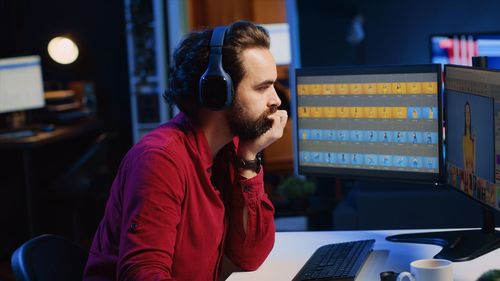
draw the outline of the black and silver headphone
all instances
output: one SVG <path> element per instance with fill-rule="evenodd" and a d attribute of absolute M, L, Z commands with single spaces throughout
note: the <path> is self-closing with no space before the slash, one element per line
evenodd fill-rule
<path fill-rule="evenodd" d="M 227 30 L 227 26 L 218 26 L 213 29 L 213 31 L 210 42 L 210 49 L 208 66 L 206 70 L 199 80 L 199 101 L 202 106 L 214 111 L 226 109 L 231 106 L 234 94 L 234 90 L 231 77 L 224 70 L 222 64 L 222 46 L 223 48 L 225 34 Z"/>

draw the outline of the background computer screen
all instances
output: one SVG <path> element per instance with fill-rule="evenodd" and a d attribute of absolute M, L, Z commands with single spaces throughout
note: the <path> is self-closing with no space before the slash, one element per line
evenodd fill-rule
<path fill-rule="evenodd" d="M 433 63 L 448 64 L 463 65 L 472 66 L 472 57 L 477 56 L 500 57 L 500 33 L 479 33 L 477 34 L 458 34 L 436 35 L 432 35 L 430 39 L 431 47 L 431 62 Z M 499 68 L 498 63 L 494 63 L 491 68 Z"/>
<path fill-rule="evenodd" d="M 452 66 L 445 66 L 445 89 L 446 93 L 445 100 L 447 127 L 447 145 L 446 152 L 447 181 L 451 186 L 480 202 L 495 209 L 500 211 L 500 189 L 496 186 L 500 185 L 500 72 Z"/>
<path fill-rule="evenodd" d="M 39 108 L 44 107 L 44 95 L 43 82 L 39 56 L 26 56 L 26 57 L 6 58 L 0 59 L 0 113 L 12 112 L 17 111 Z"/>
<path fill-rule="evenodd" d="M 344 68 L 303 68 L 296 71 L 297 94 L 296 99 L 296 165 L 299 173 L 304 174 L 377 177 L 436 182 L 441 181 L 443 161 L 442 154 L 442 121 L 440 75 L 440 65 L 416 65 L 414 66 L 360 66 Z"/>

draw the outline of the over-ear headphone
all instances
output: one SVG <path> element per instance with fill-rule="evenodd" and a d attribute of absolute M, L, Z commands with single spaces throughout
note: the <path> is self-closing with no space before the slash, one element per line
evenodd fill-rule
<path fill-rule="evenodd" d="M 227 26 L 218 26 L 213 29 L 213 31 L 210 42 L 209 60 L 207 69 L 199 80 L 199 101 L 202 106 L 212 110 L 222 110 L 230 107 L 231 106 L 234 94 L 234 90 L 231 77 L 224 70 L 222 64 L 222 49 Z"/>

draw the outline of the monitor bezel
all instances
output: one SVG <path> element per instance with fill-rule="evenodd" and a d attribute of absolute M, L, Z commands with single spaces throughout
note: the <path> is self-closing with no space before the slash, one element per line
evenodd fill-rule
<path fill-rule="evenodd" d="M 500 210 L 495 208 L 476 198 L 451 185 L 451 184 L 447 183 L 447 178 L 445 178 L 446 182 L 445 183 L 450 189 L 454 190 L 467 198 L 472 200 L 481 205 L 482 207 L 495 212 L 500 213 Z M 446 78 L 447 69 L 452 68 L 456 68 L 467 69 L 475 71 L 481 71 L 498 73 L 500 76 L 500 70 L 494 69 L 490 69 L 470 66 L 447 64 L 444 65 L 443 77 Z M 446 88 L 447 82 L 445 78 L 444 80 L 443 92 L 444 100 L 443 109 L 445 109 L 447 105 L 447 93 Z M 444 166 L 445 175 L 448 175 L 447 166 L 447 159 L 445 159 Z M 496 151 L 495 135 L 493 133 L 493 151 Z M 495 156 L 493 155 L 492 159 L 493 163 L 493 167 L 495 167 Z M 469 94 L 484 97 L 486 97 L 475 93 L 466 93 Z M 448 128 L 449 127 L 445 126 L 445 134 L 448 135 Z M 493 115 L 493 130 L 495 126 L 495 119 Z M 446 155 L 448 155 L 449 151 L 446 151 Z M 494 99 L 493 106 L 494 108 L 495 101 Z M 493 97 L 487 97 L 493 99 Z"/>
<path fill-rule="evenodd" d="M 346 179 L 360 179 L 393 180 L 440 184 L 444 182 L 444 174 L 443 135 L 443 117 L 442 94 L 442 72 L 440 64 L 422 64 L 420 65 L 370 65 L 348 66 L 322 67 L 315 67 L 299 68 L 295 70 L 295 85 L 293 109 L 293 119 L 295 131 L 294 134 L 294 142 L 296 142 L 294 149 L 294 170 L 303 175 L 334 177 Z M 299 165 L 299 148 L 298 117 L 297 94 L 297 77 L 306 75 L 311 76 L 369 74 L 390 74 L 393 73 L 436 73 L 437 77 L 438 90 L 437 97 L 438 101 L 437 105 L 438 109 L 438 142 L 439 156 L 438 173 L 411 172 L 403 171 L 384 170 L 362 169 L 353 169 L 333 167 L 305 167 Z"/>

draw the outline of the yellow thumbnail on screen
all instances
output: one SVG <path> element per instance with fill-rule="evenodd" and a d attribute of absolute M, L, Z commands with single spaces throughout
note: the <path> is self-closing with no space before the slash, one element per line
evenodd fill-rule
<path fill-rule="evenodd" d="M 301 106 L 302 107 L 298 107 L 298 117 L 310 117 L 310 109 L 309 107 Z"/>
<path fill-rule="evenodd" d="M 422 82 L 422 93 L 425 94 L 437 94 L 437 83 L 435 82 Z"/>
<path fill-rule="evenodd" d="M 390 94 L 391 92 L 391 83 L 377 83 L 377 93 L 380 94 Z"/>
<path fill-rule="evenodd" d="M 390 107 L 379 107 L 377 108 L 378 114 L 378 118 L 392 118 L 392 108 Z"/>
<path fill-rule="evenodd" d="M 310 87 L 311 94 L 314 95 L 320 95 L 322 92 L 322 85 L 320 84 L 312 84 L 308 87 Z"/>
<path fill-rule="evenodd" d="M 337 117 L 340 118 L 349 118 L 350 116 L 350 111 L 349 107 L 337 107 Z"/>
<path fill-rule="evenodd" d="M 300 95 L 307 95 L 308 86 L 305 84 L 297 84 L 297 94 Z"/>
<path fill-rule="evenodd" d="M 407 117 L 407 108 L 405 107 L 394 107 L 393 110 L 393 118 L 406 119 Z"/>
<path fill-rule="evenodd" d="M 364 118 L 364 108 L 362 107 L 351 107 L 350 117 L 351 116 L 353 118 Z"/>
<path fill-rule="evenodd" d="M 337 116 L 337 109 L 336 107 L 326 106 L 328 107 L 323 107 L 323 117 L 330 118 L 336 118 Z"/>
<path fill-rule="evenodd" d="M 347 95 L 349 92 L 349 88 L 348 84 L 342 83 L 335 85 L 335 90 L 337 94 L 343 95 Z"/>
<path fill-rule="evenodd" d="M 362 87 L 360 83 L 351 83 L 353 84 L 349 84 L 349 93 L 351 94 L 358 95 L 356 94 L 361 94 L 362 92 Z"/>
<path fill-rule="evenodd" d="M 377 109 L 376 107 L 365 107 L 365 115 L 364 113 L 365 118 L 378 118 Z"/>
<path fill-rule="evenodd" d="M 333 84 L 325 84 L 321 85 L 323 86 L 323 91 L 322 89 L 323 94 L 327 95 L 331 95 L 335 94 L 335 85 Z"/>
<path fill-rule="evenodd" d="M 311 107 L 310 110 L 310 117 L 314 117 L 318 118 L 323 117 L 323 108 L 321 107 Z"/>
<path fill-rule="evenodd" d="M 362 90 L 364 94 L 376 94 L 376 83 L 363 83 L 362 86 Z"/>
<path fill-rule="evenodd" d="M 407 85 L 407 93 L 410 94 L 420 94 L 422 91 L 421 82 L 408 82 Z"/>
<path fill-rule="evenodd" d="M 397 94 L 406 94 L 406 83 L 402 82 L 398 82 L 394 83 L 391 83 L 392 89 L 392 93 Z"/>

